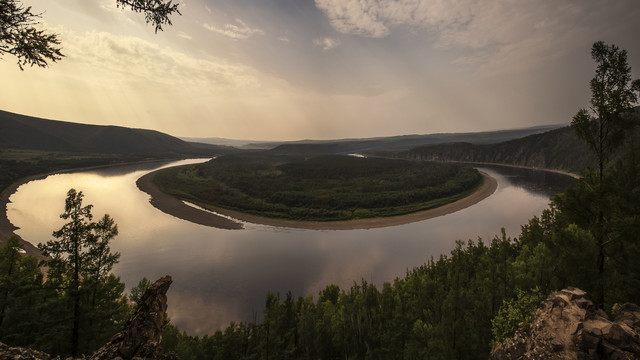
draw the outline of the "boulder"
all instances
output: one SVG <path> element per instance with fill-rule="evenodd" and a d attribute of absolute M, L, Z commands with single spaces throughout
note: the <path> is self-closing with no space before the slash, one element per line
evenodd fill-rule
<path fill-rule="evenodd" d="M 511 338 L 495 345 L 491 353 L 491 359 L 500 360 L 523 359 L 566 359 L 587 360 L 610 359 L 640 359 L 640 307 L 629 303 L 621 306 L 614 321 L 610 321 L 605 312 L 595 308 L 592 302 L 587 299 L 584 291 L 574 288 L 568 288 L 551 295 L 542 303 L 532 318 L 528 331 L 521 329 Z"/>
<path fill-rule="evenodd" d="M 166 320 L 167 299 L 166 293 L 172 281 L 171 276 L 165 276 L 154 283 L 142 296 L 134 313 L 130 318 L 122 331 L 116 334 L 108 343 L 93 354 L 89 359 L 94 360 L 102 360 L 121 359 L 125 360 L 134 359 L 178 359 L 173 355 L 162 354 L 161 343 L 162 330 Z"/>
<path fill-rule="evenodd" d="M 10 347 L 5 344 L 0 343 L 0 360 L 59 360 L 59 357 L 53 358 L 49 355 L 45 353 L 25 348 L 15 347 Z"/>

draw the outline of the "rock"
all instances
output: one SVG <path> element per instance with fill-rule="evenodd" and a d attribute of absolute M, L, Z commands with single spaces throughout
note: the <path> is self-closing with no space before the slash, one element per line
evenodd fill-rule
<path fill-rule="evenodd" d="M 626 304 L 621 307 L 614 322 L 610 321 L 604 311 L 595 309 L 592 302 L 586 298 L 586 293 L 580 289 L 568 288 L 551 295 L 542 303 L 532 318 L 529 332 L 518 330 L 514 337 L 496 345 L 491 352 L 491 359 L 500 360 L 523 359 L 574 359 L 578 360 L 621 359 L 640 359 L 640 307 L 632 304 Z"/>
<path fill-rule="evenodd" d="M 16 347 L 10 347 L 0 342 L 0 360 L 59 360 L 59 357 L 53 358 L 49 355 L 45 353 L 34 350 L 24 348 Z"/>
<path fill-rule="evenodd" d="M 122 331 L 117 334 L 105 345 L 87 359 L 92 360 L 111 360 L 115 359 L 124 360 L 144 359 L 149 360 L 177 360 L 177 356 L 170 354 L 163 354 L 160 343 L 166 317 L 167 301 L 166 293 L 172 282 L 171 276 L 165 276 L 154 283 L 140 299 L 138 307 L 127 323 Z M 54 358 L 45 353 L 25 348 L 12 348 L 0 342 L 0 360 L 60 360 L 59 356 Z"/>
<path fill-rule="evenodd" d="M 141 358 L 142 359 L 178 359 L 173 355 L 163 355 L 160 343 L 162 332 L 166 317 L 167 302 L 166 293 L 172 281 L 171 276 L 165 276 L 154 283 L 141 298 L 135 312 L 126 324 L 124 329 L 113 337 L 110 342 L 94 353 L 89 360 L 109 360 L 119 358 L 125 360 Z"/>

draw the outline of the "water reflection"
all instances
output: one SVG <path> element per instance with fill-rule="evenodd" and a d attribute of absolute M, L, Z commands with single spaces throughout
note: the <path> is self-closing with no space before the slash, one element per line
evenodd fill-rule
<path fill-rule="evenodd" d="M 290 290 L 294 296 L 314 294 L 332 282 L 346 288 L 363 279 L 378 285 L 402 276 L 410 269 L 451 250 L 457 239 L 492 239 L 503 226 L 509 236 L 517 236 L 521 225 L 547 207 L 549 196 L 560 191 L 574 180 L 560 175 L 520 169 L 482 166 L 483 170 L 498 180 L 498 189 L 494 195 L 471 207 L 452 214 L 405 225 L 369 230 L 309 230 L 281 228 L 245 223 L 245 230 L 222 230 L 189 223 L 158 211 L 149 204 L 149 196 L 136 189 L 135 180 L 152 169 L 149 163 L 117 169 L 103 169 L 81 173 L 57 175 L 23 185 L 12 197 L 8 209 L 9 218 L 18 228 L 21 236 L 35 244 L 49 240 L 52 232 L 63 224 L 58 216 L 62 211 L 67 190 L 72 187 L 85 192 L 85 202 L 94 204 L 94 215 L 110 214 L 118 224 L 121 234 L 113 241 L 112 248 L 122 254 L 120 262 L 114 269 L 130 289 L 143 277 L 154 280 L 167 274 L 173 275 L 174 283 L 169 292 L 169 315 L 175 324 L 192 334 L 210 333 L 232 321 L 249 321 L 260 317 L 267 291 L 285 293 Z"/>
<path fill-rule="evenodd" d="M 543 195 L 549 198 L 575 183 L 576 179 L 572 177 L 560 173 L 524 168 L 520 168 L 507 166 L 493 165 L 482 165 L 482 168 L 498 171 L 503 177 L 507 178 L 512 186 L 521 188 L 533 193 Z"/>

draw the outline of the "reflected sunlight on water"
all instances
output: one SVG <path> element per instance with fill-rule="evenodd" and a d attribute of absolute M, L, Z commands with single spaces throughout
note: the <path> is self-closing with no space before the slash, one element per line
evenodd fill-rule
<path fill-rule="evenodd" d="M 85 204 L 94 204 L 94 217 L 109 213 L 118 224 L 120 235 L 112 242 L 112 249 L 122 253 L 120 262 L 114 269 L 130 290 L 143 277 L 154 280 L 169 273 L 175 281 L 169 292 L 169 314 L 173 323 L 192 334 L 211 333 L 233 321 L 249 321 L 261 317 L 266 291 L 285 293 L 290 290 L 294 296 L 315 294 L 331 282 L 345 288 L 363 279 L 378 285 L 405 275 L 406 271 L 452 249 L 457 239 L 483 239 L 489 242 L 504 226 L 509 236 L 517 236 L 521 225 L 547 207 L 550 194 L 560 192 L 573 180 L 565 176 L 518 169 L 482 166 L 483 170 L 498 180 L 499 186 L 495 194 L 475 205 L 455 213 L 410 224 L 370 230 L 306 230 L 270 227 L 265 225 L 245 224 L 245 230 L 222 230 L 189 223 L 158 211 L 150 205 L 148 195 L 137 190 L 136 179 L 153 169 L 149 164 L 80 173 L 57 175 L 23 185 L 11 198 L 7 215 L 22 237 L 35 244 L 49 240 L 52 232 L 62 225 L 59 215 L 63 210 L 66 192 L 72 187 L 85 193 Z"/>

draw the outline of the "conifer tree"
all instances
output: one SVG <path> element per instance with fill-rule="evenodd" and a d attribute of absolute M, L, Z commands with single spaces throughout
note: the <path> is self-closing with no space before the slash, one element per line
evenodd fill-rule
<path fill-rule="evenodd" d="M 640 80 L 632 81 L 631 70 L 627 60 L 627 51 L 619 48 L 615 45 L 608 45 L 601 41 L 597 41 L 592 47 L 591 54 L 597 65 L 595 75 L 590 83 L 592 95 L 590 109 L 581 109 L 574 117 L 571 124 L 577 135 L 584 140 L 595 155 L 598 163 L 596 182 L 589 184 L 594 189 L 596 212 L 592 230 L 598 250 L 597 263 L 597 268 L 599 275 L 599 289 L 596 301 L 600 307 L 604 305 L 605 248 L 610 241 L 606 238 L 610 232 L 605 216 L 606 198 L 604 186 L 604 178 L 605 166 L 618 147 L 622 145 L 626 136 L 631 133 L 637 121 L 637 116 L 633 109 L 638 100 L 636 93 L 640 88 Z M 593 178 L 587 174 L 582 181 Z"/>
<path fill-rule="evenodd" d="M 99 294 L 105 291 L 104 287 L 110 271 L 119 258 L 119 253 L 111 253 L 109 246 L 110 240 L 117 235 L 117 227 L 113 220 L 107 214 L 99 222 L 92 222 L 93 217 L 91 213 L 92 205 L 83 206 L 83 193 L 70 188 L 65 201 L 65 210 L 59 217 L 69 221 L 52 234 L 58 240 L 52 240 L 38 246 L 43 253 L 50 257 L 46 262 L 48 266 L 47 282 L 51 283 L 65 294 L 68 298 L 72 312 L 69 317 L 71 320 L 70 351 L 72 355 L 77 356 L 81 348 L 80 339 L 80 331 L 82 323 L 92 327 L 96 319 L 97 308 L 101 301 Z M 115 288 L 119 288 L 119 294 L 116 299 L 122 298 L 123 286 Z M 108 290 L 109 296 L 114 297 Z M 84 345 L 82 350 L 87 350 Z"/>

